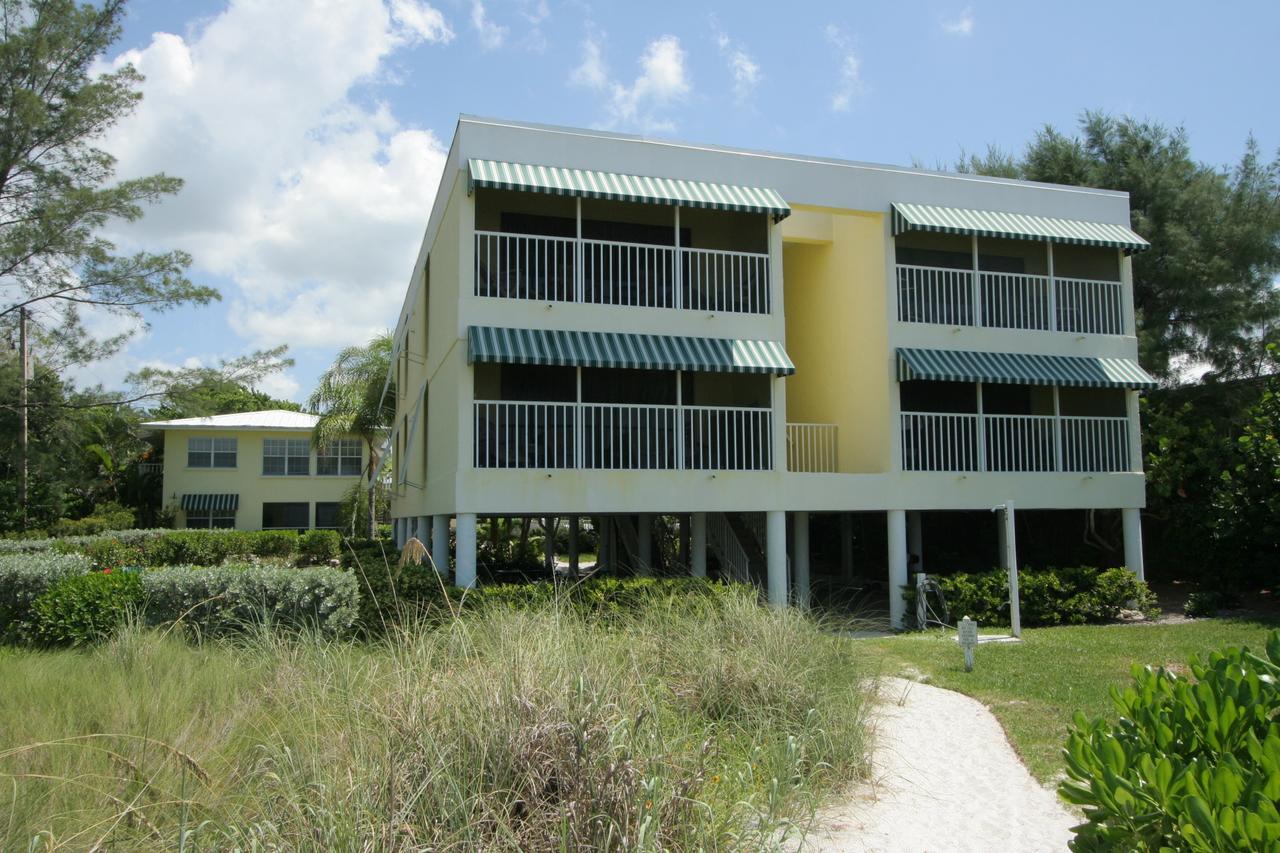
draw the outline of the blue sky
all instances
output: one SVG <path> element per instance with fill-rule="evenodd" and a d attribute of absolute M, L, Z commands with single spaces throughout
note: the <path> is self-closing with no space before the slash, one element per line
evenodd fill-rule
<path fill-rule="evenodd" d="M 298 366 L 264 388 L 302 400 L 338 348 L 393 324 L 457 116 L 468 113 L 879 162 L 944 166 L 989 144 L 1017 150 L 1045 122 L 1072 129 L 1082 110 L 1093 108 L 1186 126 L 1196 157 L 1212 164 L 1233 164 L 1251 132 L 1269 155 L 1280 147 L 1272 53 L 1280 28 L 1280 4 L 1239 2 L 1212 9 L 1192 3 L 663 3 L 598 4 L 549 0 L 239 0 L 133 0 L 123 38 L 101 67 L 132 61 L 146 76 L 144 103 L 105 141 L 125 176 L 163 170 L 187 179 L 186 191 L 113 235 L 125 249 L 182 247 L 194 255 L 193 278 L 223 290 L 222 304 L 160 315 L 126 352 L 77 373 L 79 382 L 113 384 L 141 364 L 206 364 L 278 343 L 289 343 Z M 113 318 L 91 318 L 102 332 L 119 328 Z"/>

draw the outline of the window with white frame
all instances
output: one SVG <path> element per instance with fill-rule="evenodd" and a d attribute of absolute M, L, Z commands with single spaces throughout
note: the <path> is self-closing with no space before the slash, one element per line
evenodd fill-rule
<path fill-rule="evenodd" d="M 205 509 L 199 510 L 189 509 L 184 511 L 185 517 L 185 526 L 189 528 L 208 529 L 208 528 L 227 529 L 234 528 L 236 511 L 229 509 Z"/>
<path fill-rule="evenodd" d="M 263 441 L 263 475 L 272 476 L 307 476 L 310 472 L 310 439 L 269 439 Z"/>
<path fill-rule="evenodd" d="M 215 468 L 228 469 L 237 467 L 237 438 L 206 438 L 188 437 L 187 466 L 191 468 Z"/>
<path fill-rule="evenodd" d="M 362 468 L 362 456 L 361 441 L 357 439 L 338 439 L 317 450 L 317 476 L 360 476 Z"/>

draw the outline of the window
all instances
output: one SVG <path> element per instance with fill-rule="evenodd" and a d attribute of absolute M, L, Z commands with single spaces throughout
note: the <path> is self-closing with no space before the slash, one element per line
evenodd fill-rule
<path fill-rule="evenodd" d="M 330 443 L 317 452 L 317 465 L 316 474 L 322 476 L 360 476 L 362 469 L 362 458 L 361 441 L 357 439 L 340 439 Z"/>
<path fill-rule="evenodd" d="M 310 448 L 309 439 L 263 439 L 263 474 L 273 476 L 305 476 L 310 474 Z"/>
<path fill-rule="evenodd" d="M 316 502 L 315 507 L 315 528 L 322 529 L 337 529 L 340 525 L 340 504 L 336 502 Z"/>
<path fill-rule="evenodd" d="M 188 439 L 188 468 L 235 468 L 237 464 L 237 438 L 197 438 L 193 437 Z"/>
<path fill-rule="evenodd" d="M 208 509 L 198 510 L 192 509 L 185 511 L 186 527 L 198 529 L 221 528 L 226 529 L 235 528 L 235 511 L 224 509 Z"/>
<path fill-rule="evenodd" d="M 307 502 L 263 503 L 262 529 L 305 529 L 309 527 L 310 506 Z"/>

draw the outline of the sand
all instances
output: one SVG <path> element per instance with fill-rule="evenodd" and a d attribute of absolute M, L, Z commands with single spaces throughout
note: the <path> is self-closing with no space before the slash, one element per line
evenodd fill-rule
<path fill-rule="evenodd" d="M 880 681 L 880 701 L 873 716 L 876 732 L 870 781 L 856 790 L 848 801 L 819 813 L 814 828 L 797 848 L 809 851 L 1051 851 L 1066 851 L 1072 826 L 1079 823 L 1052 791 L 1038 784 L 1018 758 L 993 714 L 982 704 L 958 693 L 902 679 L 888 678 Z"/>

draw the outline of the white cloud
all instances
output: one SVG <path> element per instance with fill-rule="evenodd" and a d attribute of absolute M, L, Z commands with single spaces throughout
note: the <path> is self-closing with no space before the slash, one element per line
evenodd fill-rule
<path fill-rule="evenodd" d="M 406 32 L 426 42 L 439 43 L 447 43 L 454 38 L 455 34 L 440 11 L 429 5 L 418 0 L 392 0 L 390 8 L 393 21 L 403 27 Z"/>
<path fill-rule="evenodd" d="M 365 340 L 395 320 L 447 153 L 433 132 L 401 125 L 385 106 L 357 102 L 354 89 L 377 79 L 394 52 L 423 41 L 445 42 L 453 36 L 446 21 L 427 4 L 405 0 L 351 0 L 325 5 L 297 0 L 233 0 L 225 11 L 186 37 L 157 32 L 146 47 L 121 54 L 110 65 L 132 62 L 146 77 L 139 110 L 114 129 L 104 144 L 118 159 L 121 178 L 163 170 L 186 179 L 186 188 L 126 231 L 139 244 L 187 248 L 200 271 L 230 278 L 237 287 L 225 292 L 231 326 L 254 347 L 329 348 Z"/>
<path fill-rule="evenodd" d="M 482 48 L 486 50 L 492 50 L 502 46 L 506 38 L 508 31 L 507 27 L 497 24 L 488 18 L 488 14 L 481 0 L 473 0 L 472 5 L 471 22 L 478 35 Z"/>
<path fill-rule="evenodd" d="M 639 60 L 640 72 L 631 84 L 625 84 L 610 77 L 601 52 L 602 36 L 593 34 L 588 36 L 583 45 L 583 62 L 571 73 L 571 81 L 606 94 L 607 127 L 633 127 L 645 131 L 670 131 L 674 129 L 674 122 L 660 114 L 663 109 L 685 98 L 692 88 L 686 66 L 686 56 L 678 38 L 673 35 L 664 35 L 649 42 Z"/>
<path fill-rule="evenodd" d="M 736 101 L 742 103 L 748 100 L 763 77 L 760 67 L 747 51 L 744 46 L 733 41 L 727 33 L 720 29 L 713 17 L 712 25 L 718 49 L 727 66 L 733 81 L 733 90 Z"/>
<path fill-rule="evenodd" d="M 963 37 L 972 35 L 974 28 L 973 12 L 971 7 L 965 7 L 958 18 L 952 19 L 942 19 L 940 23 L 944 32 L 948 34 Z"/>
<path fill-rule="evenodd" d="M 828 24 L 825 29 L 825 35 L 828 42 L 837 50 L 839 61 L 836 83 L 829 102 L 830 108 L 835 112 L 844 112 L 849 110 L 853 98 L 864 89 L 861 74 L 861 61 L 852 46 L 851 40 L 840 28 L 833 24 Z"/>

